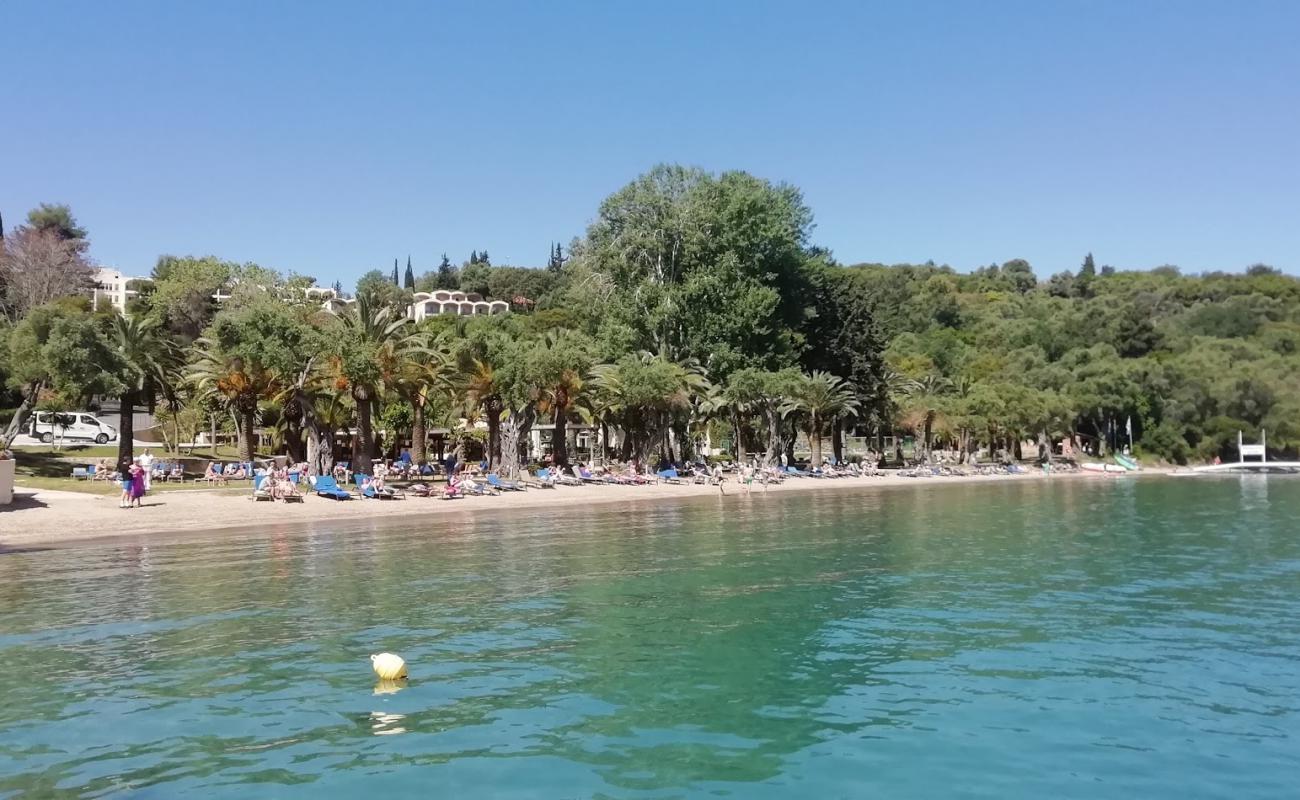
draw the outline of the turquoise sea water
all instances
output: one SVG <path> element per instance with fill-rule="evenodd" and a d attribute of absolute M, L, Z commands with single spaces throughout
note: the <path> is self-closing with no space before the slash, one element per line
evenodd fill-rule
<path fill-rule="evenodd" d="M 1300 750 L 1300 481 L 1274 478 L 1149 479 L 912 486 L 589 508 L 243 535 L 165 545 L 116 544 L 0 555 L 0 797 L 343 798 L 384 791 L 391 797 L 612 798 L 738 797 L 743 798 L 1269 798 L 1295 796 Z M 394 693 L 377 693 L 367 656 L 385 649 L 408 659 L 412 680 Z"/>

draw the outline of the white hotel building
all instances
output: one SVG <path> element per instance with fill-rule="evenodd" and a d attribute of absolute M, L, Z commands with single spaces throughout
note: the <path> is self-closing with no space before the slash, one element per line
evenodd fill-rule
<path fill-rule="evenodd" d="M 119 314 L 125 314 L 127 301 L 138 293 L 134 290 L 126 288 L 130 281 L 147 279 L 128 276 L 117 270 L 105 268 L 101 268 L 96 271 L 92 299 L 93 307 L 98 307 L 102 298 L 107 299 Z"/>
<path fill-rule="evenodd" d="M 445 290 L 438 290 L 431 292 L 416 292 L 407 313 L 416 323 L 431 315 L 452 314 L 463 316 L 505 313 L 510 310 L 509 304 L 499 300 L 486 300 L 479 294 Z M 93 302 L 98 307 L 101 298 L 106 298 L 119 314 L 124 314 L 128 300 L 138 294 L 136 290 L 128 288 L 128 283 L 137 280 L 151 280 L 147 278 L 127 276 L 118 270 L 99 268 L 94 279 Z M 332 288 L 312 286 L 303 290 L 308 298 L 321 300 L 323 309 L 335 312 L 340 311 L 353 304 L 356 300 L 338 298 Z M 220 303 L 231 295 L 228 289 L 222 289 L 212 296 Z"/>

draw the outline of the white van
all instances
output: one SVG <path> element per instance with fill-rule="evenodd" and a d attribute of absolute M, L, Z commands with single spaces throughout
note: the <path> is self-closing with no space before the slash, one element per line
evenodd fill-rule
<path fill-rule="evenodd" d="M 58 412 L 39 411 L 32 415 L 30 435 L 47 444 L 57 439 L 91 440 L 98 444 L 105 444 L 118 438 L 118 433 L 116 429 L 89 413 L 68 411 Z"/>

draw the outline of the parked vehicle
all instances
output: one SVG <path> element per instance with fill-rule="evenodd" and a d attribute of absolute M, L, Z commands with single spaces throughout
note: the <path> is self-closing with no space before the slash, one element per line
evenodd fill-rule
<path fill-rule="evenodd" d="M 85 412 L 64 411 L 60 412 L 39 411 L 32 415 L 30 426 L 30 435 L 47 444 L 57 439 L 69 439 L 93 441 L 98 444 L 104 444 L 118 439 L 118 431 L 92 414 Z"/>

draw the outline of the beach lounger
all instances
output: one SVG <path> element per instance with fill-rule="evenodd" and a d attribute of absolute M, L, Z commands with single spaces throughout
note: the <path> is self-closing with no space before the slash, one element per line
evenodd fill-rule
<path fill-rule="evenodd" d="M 526 470 L 522 470 L 522 476 L 519 482 L 527 488 L 555 488 L 555 482 L 546 469 L 540 469 L 535 475 Z"/>
<path fill-rule="evenodd" d="M 462 496 L 450 487 L 438 487 L 424 483 L 416 483 L 407 487 L 407 491 L 418 497 L 444 499 L 448 500 L 453 499 L 458 499 Z"/>
<path fill-rule="evenodd" d="M 499 490 L 491 486 L 468 481 L 464 481 L 459 485 L 458 494 L 464 495 L 485 496 L 494 496 L 500 494 Z"/>
<path fill-rule="evenodd" d="M 274 497 L 268 489 L 264 489 L 263 486 L 266 482 L 268 476 L 262 475 L 254 476 L 253 483 L 252 499 L 256 501 L 273 501 Z"/>
<path fill-rule="evenodd" d="M 526 487 L 515 481 L 501 479 L 496 473 L 490 473 L 486 479 L 488 484 L 494 488 L 499 490 L 510 491 L 525 491 Z"/>
<path fill-rule="evenodd" d="M 340 487 L 332 476 L 319 476 L 315 479 L 314 490 L 317 496 L 338 500 L 349 500 L 353 498 L 353 495 Z"/>
<path fill-rule="evenodd" d="M 404 493 L 391 487 L 377 488 L 373 485 L 373 476 L 357 473 L 353 476 L 359 492 L 363 498 L 387 500 L 404 499 Z"/>
<path fill-rule="evenodd" d="M 581 470 L 575 466 L 570 468 L 574 477 L 584 484 L 598 484 L 607 483 L 609 482 L 597 476 L 585 469 Z"/>
<path fill-rule="evenodd" d="M 86 467 L 75 467 L 72 469 L 71 476 L 74 479 L 83 479 L 92 480 L 96 469 L 94 465 Z"/>
<path fill-rule="evenodd" d="M 669 469 L 661 470 L 656 473 L 659 479 L 667 483 L 674 484 L 678 484 L 682 483 L 681 477 L 679 475 L 675 467 Z"/>
<path fill-rule="evenodd" d="M 553 469 L 540 470 L 539 475 L 546 473 L 554 483 L 558 485 L 573 486 L 582 485 L 581 479 L 570 474 L 567 474 L 561 469 L 557 467 Z"/>

